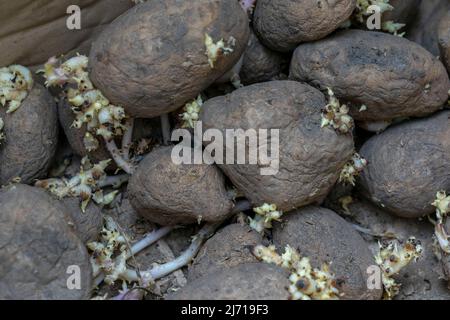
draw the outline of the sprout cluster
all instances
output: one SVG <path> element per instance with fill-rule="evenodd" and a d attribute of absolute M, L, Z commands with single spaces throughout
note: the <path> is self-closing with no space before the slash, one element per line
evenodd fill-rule
<path fill-rule="evenodd" d="M 194 128 L 194 123 L 199 120 L 199 114 L 201 110 L 202 104 L 203 106 L 203 101 L 200 95 L 196 99 L 191 102 L 187 103 L 184 108 L 184 112 L 180 115 L 183 122 L 182 127 L 185 128 Z"/>
<path fill-rule="evenodd" d="M 94 200 L 97 204 L 104 205 L 110 204 L 114 199 L 118 191 L 114 191 L 108 194 L 104 195 L 103 190 L 100 190 L 99 183 L 106 178 L 105 170 L 108 166 L 111 160 L 105 160 L 93 165 L 86 156 L 82 160 L 79 173 L 70 179 L 62 178 L 53 178 L 37 181 L 35 185 L 44 188 L 59 198 L 70 197 L 79 197 L 81 200 L 81 210 L 84 212 L 90 200 Z"/>
<path fill-rule="evenodd" d="M 91 258 L 91 264 L 93 269 L 93 273 L 97 274 L 102 270 L 105 274 L 105 282 L 108 284 L 113 284 L 118 278 L 127 281 L 127 268 L 126 261 L 128 257 L 127 250 L 127 240 L 125 236 L 120 233 L 118 227 L 113 219 L 109 216 L 105 216 L 105 224 L 100 234 L 100 242 L 91 242 L 86 245 L 92 251 Z"/>
<path fill-rule="evenodd" d="M 249 217 L 249 223 L 250 227 L 260 233 L 264 232 L 264 230 L 272 228 L 272 221 L 280 221 L 281 216 L 283 215 L 282 211 L 278 211 L 276 204 L 270 204 L 264 203 L 262 206 L 254 208 L 253 210 L 255 214 L 254 218 Z"/>
<path fill-rule="evenodd" d="M 229 38 L 226 45 L 223 39 L 221 39 L 215 44 L 211 36 L 205 33 L 205 38 L 204 43 L 206 47 L 206 54 L 208 58 L 208 62 L 211 68 L 214 68 L 214 64 L 221 55 L 227 55 L 233 52 L 233 48 L 235 45 L 236 40 L 233 36 Z"/>
<path fill-rule="evenodd" d="M 252 253 L 262 261 L 274 264 L 287 269 L 290 273 L 289 279 L 290 283 L 288 290 L 292 300 L 332 300 L 339 299 L 339 292 L 335 284 L 334 275 L 331 273 L 327 264 L 323 264 L 321 268 L 314 268 L 311 266 L 310 259 L 306 257 L 301 257 L 297 251 L 288 245 L 285 249 L 285 251 L 281 256 L 277 253 L 274 246 L 266 247 L 262 245 L 256 245 Z"/>
<path fill-rule="evenodd" d="M 76 128 L 81 128 L 85 123 L 87 128 L 87 132 L 84 138 L 84 143 L 87 150 L 92 151 L 98 148 L 99 143 L 95 136 L 102 136 L 106 141 L 110 141 L 116 136 L 121 136 L 127 130 L 123 123 L 126 116 L 123 108 L 118 106 L 112 105 L 109 101 L 99 90 L 95 89 L 90 79 L 87 71 L 88 63 L 88 59 L 86 56 L 78 55 L 62 63 L 54 57 L 50 58 L 46 64 L 43 70 L 37 71 L 43 73 L 46 79 L 45 86 L 62 86 L 68 84 L 66 91 L 66 96 L 76 116 L 76 118 L 72 125 Z"/>
<path fill-rule="evenodd" d="M 367 160 L 363 158 L 357 153 L 355 152 L 349 162 L 346 163 L 340 174 L 339 181 L 340 182 L 349 183 L 354 186 L 355 184 L 355 179 L 364 169 L 367 165 Z"/>
<path fill-rule="evenodd" d="M 375 260 L 382 272 L 382 282 L 384 287 L 386 299 L 390 299 L 399 293 L 400 284 L 396 283 L 392 276 L 399 273 L 402 268 L 409 264 L 412 260 L 416 261 L 421 256 L 423 249 L 419 240 L 417 240 L 413 237 L 410 237 L 404 245 L 400 245 L 397 240 L 381 243 L 379 243 L 379 251 L 375 256 Z"/>
<path fill-rule="evenodd" d="M 3 107 L 7 106 L 7 113 L 11 113 L 18 109 L 23 101 L 27 96 L 29 92 L 32 88 L 34 83 L 31 72 L 25 67 L 20 65 L 10 65 L 12 66 L 0 68 L 0 103 Z"/>
<path fill-rule="evenodd" d="M 380 10 L 380 15 L 387 11 L 391 11 L 395 8 L 390 4 L 389 5 L 389 0 L 357 0 L 356 10 L 353 16 L 356 21 L 362 24 L 366 22 L 366 17 L 367 17 L 373 14 L 373 12 L 368 10 L 370 6 L 377 6 Z M 386 21 L 382 23 L 381 28 L 383 31 L 388 32 L 395 35 L 402 36 L 404 35 L 404 33 L 398 34 L 398 31 L 403 28 L 406 24 L 396 23 L 393 21 Z"/>
<path fill-rule="evenodd" d="M 445 226 L 447 216 L 450 212 L 450 194 L 448 197 L 445 191 L 441 191 L 436 193 L 436 198 L 432 205 L 436 207 L 436 216 L 437 220 L 435 224 L 435 237 L 438 243 L 441 250 L 446 254 L 450 254 L 450 247 L 449 236 L 446 231 L 444 226 Z"/>
<path fill-rule="evenodd" d="M 338 132 L 344 134 L 350 132 L 354 126 L 354 122 L 352 118 L 349 114 L 349 108 L 344 104 L 341 105 L 339 101 L 335 96 L 333 92 L 330 88 L 326 88 L 329 96 L 329 102 L 322 111 L 322 116 L 321 127 L 330 126 Z"/>

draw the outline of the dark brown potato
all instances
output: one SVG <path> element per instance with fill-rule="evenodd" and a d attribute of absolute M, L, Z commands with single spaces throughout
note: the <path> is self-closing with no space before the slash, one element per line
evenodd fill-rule
<path fill-rule="evenodd" d="M 281 73 L 285 58 L 280 54 L 269 49 L 262 44 L 253 32 L 251 32 L 250 39 L 243 56 L 243 63 L 239 75 L 242 83 L 245 85 L 272 80 L 275 77 Z"/>
<path fill-rule="evenodd" d="M 244 263 L 217 273 L 211 273 L 194 281 L 190 282 L 184 287 L 167 297 L 168 300 L 287 300 L 289 296 L 287 289 L 289 283 L 288 279 L 289 275 L 286 271 L 279 267 L 265 263 Z"/>
<path fill-rule="evenodd" d="M 333 211 L 323 208 L 310 206 L 284 215 L 282 224 L 276 224 L 273 230 L 273 241 L 277 248 L 283 249 L 287 245 L 297 249 L 301 255 L 309 257 L 314 267 L 319 267 L 324 263 L 330 264 L 330 270 L 334 273 L 339 292 L 345 294 L 340 299 L 381 299 L 381 290 L 368 290 L 367 285 L 367 268 L 375 263 L 372 255 L 363 239 L 351 225 Z"/>
<path fill-rule="evenodd" d="M 91 267 L 87 251 L 82 242 L 69 225 L 68 213 L 62 204 L 51 198 L 44 190 L 24 185 L 13 185 L 0 191 L 0 279 L 0 299 L 85 299 L 89 298 L 91 287 Z M 73 272 L 70 267 L 79 268 L 81 284 L 81 289 L 69 289 L 66 283 L 72 283 L 69 278 Z"/>
<path fill-rule="evenodd" d="M 173 111 L 195 97 L 237 63 L 246 47 L 249 34 L 248 17 L 236 0 L 210 0 L 196 1 L 154 0 L 137 5 L 111 23 L 93 44 L 90 56 L 92 71 L 91 75 L 93 83 L 115 104 L 122 105 L 128 114 L 135 117 L 149 118 Z M 208 62 L 205 42 L 206 34 L 210 35 L 215 43 L 222 39 L 227 43 L 231 39 L 235 39 L 232 52 L 226 55 L 220 55 L 212 68 Z"/>
<path fill-rule="evenodd" d="M 360 154 L 368 160 L 368 165 L 358 180 L 358 186 L 361 190 L 361 194 L 369 199 L 374 203 L 401 217 L 414 218 L 435 212 L 431 204 L 439 190 L 450 190 L 450 111 L 444 111 L 425 119 L 421 119 L 399 124 L 388 129 L 384 132 L 369 139 L 360 150 Z"/>
<path fill-rule="evenodd" d="M 279 129 L 279 171 L 274 175 L 261 175 L 262 164 L 224 164 L 219 166 L 232 181 L 254 205 L 260 205 L 265 202 L 276 204 L 279 209 L 286 211 L 305 205 L 323 200 L 338 178 L 340 171 L 353 152 L 353 140 L 351 135 L 339 135 L 330 127 L 321 128 L 321 109 L 327 104 L 324 95 L 319 91 L 307 85 L 292 81 L 273 81 L 249 86 L 239 89 L 228 95 L 210 99 L 202 106 L 201 117 L 204 130 L 214 128 L 222 131 L 225 138 L 225 129 Z M 224 147 L 224 157 L 226 157 L 226 147 Z"/>
<path fill-rule="evenodd" d="M 441 19 L 450 8 L 450 2 L 447 0 L 422 0 L 417 17 L 409 29 L 406 35 L 407 38 L 421 45 L 435 56 L 439 56 L 438 39 L 438 25 Z"/>
<path fill-rule="evenodd" d="M 410 23 L 413 22 L 416 17 L 420 4 L 421 0 L 390 0 L 389 4 L 395 8 L 391 11 L 387 11 L 383 13 L 382 18 L 383 21 L 392 21 L 395 23 L 401 23 L 406 24 L 405 28 L 408 28 Z M 404 29 L 400 30 L 403 31 Z"/>
<path fill-rule="evenodd" d="M 39 178 L 44 177 L 49 169 L 57 148 L 58 132 L 58 128 L 55 102 L 49 93 L 41 86 L 35 83 L 33 88 L 27 97 L 16 111 L 6 115 L 6 108 L 0 108 L 0 116 L 4 121 L 4 127 L 3 131 L 7 139 L 0 144 L 0 185 L 5 184 L 17 177 L 20 177 L 22 183 L 28 184 Z"/>
<path fill-rule="evenodd" d="M 130 179 L 128 186 L 128 195 L 132 206 L 139 214 L 151 221 L 163 225 L 188 224 L 203 221 L 221 221 L 229 215 L 233 205 L 227 194 L 223 175 L 216 166 L 204 164 L 199 165 L 193 164 L 189 165 L 185 164 L 177 165 L 171 160 L 172 147 L 161 147 L 152 151 L 146 156 Z"/>
<path fill-rule="evenodd" d="M 423 116 L 430 114 L 442 108 L 447 101 L 450 82 L 445 68 L 439 60 L 417 44 L 402 38 L 385 33 L 357 30 L 346 30 L 338 33 L 334 36 L 320 41 L 301 45 L 296 49 L 291 63 L 290 78 L 306 82 L 320 88 L 331 87 L 338 98 L 350 105 L 351 113 L 356 120 L 390 120 L 398 117 Z M 365 111 L 360 111 L 362 104 L 367 107 Z"/>
<path fill-rule="evenodd" d="M 259 262 L 252 253 L 252 248 L 257 245 L 262 243 L 262 239 L 261 235 L 245 225 L 236 224 L 232 224 L 225 227 L 208 240 L 196 257 L 189 269 L 188 280 L 192 281 L 208 274 L 217 274 L 229 268 L 245 263 Z"/>
<path fill-rule="evenodd" d="M 439 262 L 434 254 L 434 248 L 432 234 L 434 233 L 433 226 L 425 219 L 421 221 L 414 219 L 405 219 L 396 217 L 374 206 L 366 201 L 356 201 L 349 205 L 349 212 L 352 218 L 357 224 L 373 233 L 377 238 L 374 238 L 366 234 L 367 240 L 374 252 L 378 251 L 378 236 L 387 239 L 394 237 L 403 242 L 407 240 L 411 235 L 420 241 L 423 247 L 423 253 L 417 262 L 412 262 L 400 271 L 398 275 L 394 277 L 396 281 L 401 284 L 400 293 L 394 298 L 400 300 L 422 300 L 426 299 L 439 300 L 443 299 L 450 300 L 450 292 L 446 287 L 446 282 L 439 276 L 442 272 Z"/>
<path fill-rule="evenodd" d="M 103 218 L 101 210 L 98 206 L 91 202 L 87 207 L 84 213 L 81 211 L 80 204 L 80 200 L 77 198 L 65 198 L 61 200 L 61 201 L 66 208 L 74 225 L 74 228 L 79 238 L 85 243 L 97 240 L 99 234 L 102 228 L 103 224 Z"/>
<path fill-rule="evenodd" d="M 331 1 L 313 0 L 258 0 L 255 11 L 253 25 L 256 33 L 263 43 L 273 50 L 284 52 L 291 51 L 300 43 L 321 39 L 334 31 L 345 21 L 349 18 L 355 8 L 356 4 L 356 0 L 337 0 Z"/>
<path fill-rule="evenodd" d="M 441 58 L 443 62 L 446 66 L 449 73 L 450 73 L 450 12 L 449 10 L 445 16 L 441 19 L 438 29 L 439 48 L 440 50 Z"/>

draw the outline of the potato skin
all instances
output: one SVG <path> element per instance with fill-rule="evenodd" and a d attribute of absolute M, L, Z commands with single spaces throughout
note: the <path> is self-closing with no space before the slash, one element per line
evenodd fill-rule
<path fill-rule="evenodd" d="M 256 33 L 263 43 L 270 48 L 277 51 L 286 52 L 293 50 L 300 43 L 321 39 L 336 30 L 343 22 L 349 18 L 356 6 L 356 0 L 337 0 L 331 1 L 313 0 L 258 0 L 255 10 L 253 25 Z"/>
<path fill-rule="evenodd" d="M 0 108 L 0 117 L 3 118 L 5 126 L 3 131 L 7 139 L 0 144 L 0 184 L 5 184 L 16 177 L 20 177 L 22 183 L 29 184 L 34 180 L 45 176 L 50 166 L 56 151 L 58 139 L 58 128 L 55 102 L 49 93 L 40 85 L 35 83 L 33 88 L 17 110 L 11 114 L 6 114 L 6 108 Z"/>
<path fill-rule="evenodd" d="M 359 153 L 368 160 L 368 165 L 359 178 L 357 185 L 362 194 L 376 204 L 401 217 L 410 218 L 416 218 L 428 214 L 433 213 L 435 208 L 431 205 L 438 190 L 450 190 L 450 111 L 443 111 L 428 118 L 402 123 L 389 128 L 384 132 L 369 139 L 362 147 Z"/>
<path fill-rule="evenodd" d="M 78 236 L 84 244 L 93 241 L 94 241 L 98 238 L 99 234 L 102 229 L 103 225 L 103 218 L 101 210 L 98 206 L 91 202 L 89 203 L 84 214 L 81 210 L 80 205 L 80 200 L 77 198 L 68 197 L 61 200 L 62 203 L 65 207 L 74 225 L 74 228 Z"/>
<path fill-rule="evenodd" d="M 438 31 L 438 36 L 439 46 L 441 57 L 442 60 L 446 67 L 448 72 L 450 73 L 450 9 L 445 16 L 442 18 L 439 24 Z"/>
<path fill-rule="evenodd" d="M 189 268 L 188 282 L 202 277 L 208 274 L 217 274 L 229 268 L 245 263 L 258 262 L 257 258 L 252 254 L 252 248 L 262 242 L 262 236 L 246 225 L 234 224 L 230 224 L 219 231 L 211 238 L 206 242 Z"/>
<path fill-rule="evenodd" d="M 188 224 L 197 223 L 200 216 L 203 221 L 216 222 L 224 220 L 230 213 L 233 205 L 226 192 L 223 175 L 217 167 L 205 164 L 177 165 L 171 160 L 172 147 L 162 147 L 155 149 L 146 156 L 130 179 L 128 186 L 128 194 L 131 205 L 140 215 L 153 222 L 163 225 Z"/>
<path fill-rule="evenodd" d="M 239 73 L 241 81 L 244 85 L 247 85 L 271 80 L 281 73 L 284 61 L 284 57 L 280 54 L 264 46 L 259 40 L 253 32 L 251 32 L 249 42 L 243 56 L 243 62 L 240 73 Z"/>
<path fill-rule="evenodd" d="M 137 5 L 111 23 L 93 44 L 90 56 L 90 61 L 92 69 L 91 76 L 93 83 L 115 104 L 122 105 L 128 114 L 134 117 L 150 118 L 173 111 L 195 97 L 238 62 L 247 44 L 249 33 L 248 18 L 236 0 L 204 0 L 200 1 L 154 0 Z M 233 36 L 236 40 L 233 52 L 228 55 L 219 57 L 213 68 L 210 67 L 206 53 L 205 34 L 209 34 L 215 42 L 223 38 L 225 42 Z"/>
<path fill-rule="evenodd" d="M 252 85 L 239 89 L 228 95 L 214 98 L 205 102 L 200 115 L 204 130 L 214 128 L 223 131 L 229 129 L 279 129 L 279 171 L 274 175 L 261 175 L 260 170 L 263 165 L 251 164 L 224 164 L 218 166 L 255 206 L 265 202 L 276 204 L 280 210 L 287 211 L 308 204 L 321 201 L 332 187 L 338 178 L 340 171 L 353 153 L 353 140 L 351 135 L 339 135 L 329 127 L 321 128 L 321 110 L 326 104 L 324 94 L 308 85 L 292 81 L 272 81 Z M 223 155 L 226 156 L 226 148 Z"/>
<path fill-rule="evenodd" d="M 309 83 L 317 87 L 323 88 L 328 87 L 332 88 L 338 98 L 350 105 L 352 116 L 357 120 L 389 120 L 397 117 L 424 116 L 430 114 L 443 107 L 447 100 L 450 83 L 447 73 L 441 62 L 420 46 L 402 38 L 385 33 L 357 30 L 347 30 L 338 33 L 334 36 L 320 41 L 299 46 L 294 53 L 290 69 L 290 78 Z M 367 111 L 359 111 L 361 105 L 366 105 Z"/>
<path fill-rule="evenodd" d="M 176 292 L 167 296 L 167 300 L 287 300 L 289 296 L 287 289 L 289 285 L 288 279 L 289 275 L 286 271 L 279 267 L 265 263 L 244 263 L 217 273 L 211 273 L 194 281 L 190 282 L 185 286 Z"/>
<path fill-rule="evenodd" d="M 387 11 L 383 13 L 382 17 L 382 21 L 392 21 L 396 23 L 401 23 L 406 24 L 405 28 L 408 28 L 410 23 L 416 18 L 417 13 L 420 6 L 421 0 L 389 0 L 389 4 L 395 8 L 391 11 Z"/>
<path fill-rule="evenodd" d="M 13 185 L 0 190 L 0 279 L 0 299 L 9 299 L 30 300 L 40 299 L 87 299 L 90 294 L 92 278 L 88 253 L 84 245 L 69 225 L 68 213 L 60 203 L 49 196 L 44 190 L 24 185 Z M 80 267 L 81 285 L 81 290 L 70 290 L 67 286 L 67 281 L 70 276 L 67 272 L 68 266 L 76 265 Z"/>
<path fill-rule="evenodd" d="M 342 218 L 331 210 L 319 207 L 309 206 L 285 215 L 281 224 L 275 224 L 273 231 L 273 243 L 282 251 L 287 244 L 297 249 L 301 255 L 309 257 L 313 266 L 319 267 L 324 263 L 331 263 L 330 270 L 334 273 L 339 291 L 345 295 L 340 298 L 350 300 L 359 299 L 364 300 L 381 299 L 382 290 L 368 290 L 367 285 L 367 268 L 375 263 L 372 255 L 362 237 Z"/>

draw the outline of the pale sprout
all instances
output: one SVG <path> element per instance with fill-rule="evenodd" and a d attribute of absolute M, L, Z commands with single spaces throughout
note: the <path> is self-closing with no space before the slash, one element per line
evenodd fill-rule
<path fill-rule="evenodd" d="M 374 12 L 368 9 L 372 6 L 377 6 L 380 10 L 380 15 L 388 11 L 392 11 L 394 8 L 389 2 L 389 0 L 357 0 L 355 12 L 353 16 L 359 23 L 366 23 L 366 17 L 371 16 Z M 406 24 L 396 23 L 393 21 L 386 21 L 382 23 L 381 28 L 382 30 L 401 37 L 405 34 L 403 33 L 399 34 L 398 31 L 403 28 Z"/>
<path fill-rule="evenodd" d="M 450 254 L 450 247 L 449 236 L 445 228 L 446 220 L 447 216 L 450 212 L 450 194 L 448 197 L 445 191 L 440 191 L 436 193 L 436 198 L 432 204 L 432 205 L 436 207 L 436 215 L 437 221 L 433 224 L 435 224 L 435 231 L 434 235 L 441 250 L 446 254 Z"/>
<path fill-rule="evenodd" d="M 339 101 L 335 96 L 332 90 L 328 87 L 329 103 L 325 107 L 322 112 L 322 116 L 321 127 L 329 126 L 336 130 L 339 133 L 347 133 L 351 131 L 354 126 L 354 122 L 352 118 L 349 114 L 349 109 L 345 104 L 341 105 Z"/>
<path fill-rule="evenodd" d="M 220 41 L 215 42 L 209 34 L 205 34 L 205 38 L 204 43 L 206 47 L 206 54 L 208 58 L 208 62 L 211 68 L 214 68 L 215 64 L 219 57 L 223 55 L 227 55 L 233 52 L 233 46 L 235 46 L 236 39 L 234 37 L 230 37 L 226 45 L 223 39 L 218 40 Z"/>
<path fill-rule="evenodd" d="M 0 103 L 3 107 L 7 106 L 7 113 L 11 113 L 18 109 L 22 103 L 28 95 L 32 88 L 34 83 L 31 72 L 27 68 L 20 65 L 10 65 L 12 66 L 0 68 Z"/>
<path fill-rule="evenodd" d="M 297 251 L 288 245 L 285 249 L 285 251 L 281 256 L 277 253 L 274 246 L 266 247 L 262 245 L 258 245 L 254 247 L 253 253 L 258 259 L 267 263 L 271 263 L 284 268 L 290 272 L 289 280 L 290 284 L 288 288 L 292 300 L 332 300 L 339 299 L 339 292 L 335 284 L 334 275 L 331 273 L 327 264 L 323 264 L 321 268 L 314 268 L 311 266 L 310 259 L 306 257 L 301 257 Z"/>
<path fill-rule="evenodd" d="M 364 169 L 367 165 L 367 160 L 363 158 L 357 153 L 355 152 L 352 157 L 350 161 L 346 163 L 340 174 L 339 181 L 340 182 L 349 183 L 354 186 L 355 184 L 355 179 Z"/>
<path fill-rule="evenodd" d="M 403 246 L 396 240 L 383 243 L 379 243 L 379 251 L 375 256 L 375 260 L 382 272 L 382 281 L 385 292 L 385 298 L 390 299 L 399 293 L 400 284 L 396 283 L 392 277 L 397 274 L 412 261 L 416 261 L 421 256 L 423 249 L 419 240 L 417 240 L 413 237 L 410 237 Z"/>
<path fill-rule="evenodd" d="M 199 116 L 203 102 L 203 101 L 200 95 L 196 99 L 191 102 L 187 103 L 184 108 L 184 112 L 180 115 L 183 122 L 182 127 L 185 128 L 194 128 L 194 123 L 199 120 Z"/>
<path fill-rule="evenodd" d="M 254 218 L 249 217 L 249 223 L 250 227 L 260 233 L 264 232 L 264 230 L 272 228 L 272 221 L 280 221 L 282 215 L 283 215 L 282 211 L 277 210 L 277 206 L 274 204 L 270 204 L 264 203 L 262 206 L 254 208 L 253 210 L 255 214 Z"/>

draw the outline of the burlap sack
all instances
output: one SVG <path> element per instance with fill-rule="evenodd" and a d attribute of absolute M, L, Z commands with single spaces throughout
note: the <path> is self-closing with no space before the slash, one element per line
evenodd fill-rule
<path fill-rule="evenodd" d="M 6 0 L 0 0 L 0 67 L 16 63 L 31 66 L 42 64 L 50 57 L 76 51 L 87 54 L 93 38 L 109 23 L 135 4 L 130 0 L 16 0 L 12 1 Z M 70 15 L 66 13 L 69 5 L 78 5 L 81 9 L 81 30 L 68 30 L 66 22 Z"/>

